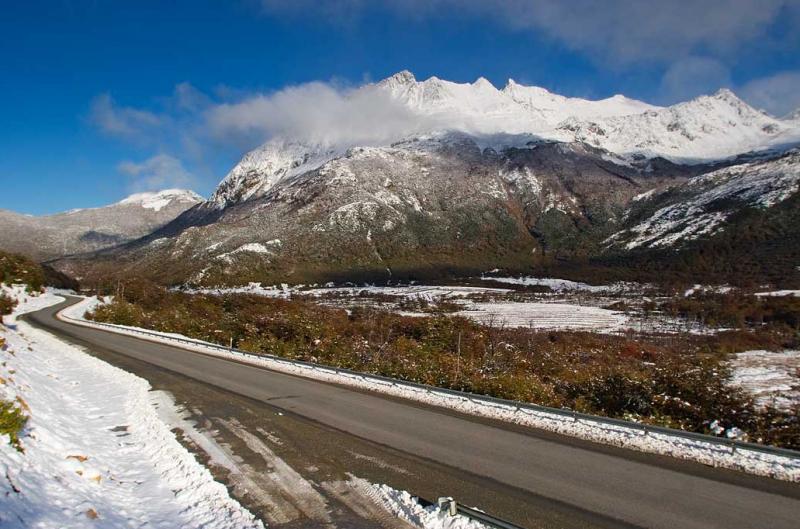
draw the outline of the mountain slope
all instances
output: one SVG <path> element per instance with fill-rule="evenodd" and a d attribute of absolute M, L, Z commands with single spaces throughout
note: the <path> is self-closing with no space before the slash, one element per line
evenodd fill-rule
<path fill-rule="evenodd" d="M 599 249 L 598 243 L 613 233 L 628 201 L 635 195 L 655 186 L 684 180 L 698 171 L 666 162 L 644 162 L 638 167 L 582 144 L 540 143 L 499 152 L 481 147 L 471 136 L 452 133 L 413 139 L 388 147 L 358 147 L 301 175 L 278 180 L 265 194 L 221 209 L 213 201 L 199 205 L 149 237 L 99 255 L 99 263 L 131 273 L 151 275 L 168 282 L 192 281 L 209 284 L 267 281 L 313 282 L 350 278 L 390 279 L 474 272 L 497 266 L 525 268 L 536 262 L 589 256 Z M 79 260 L 60 262 L 62 268 L 84 276 Z"/>
<path fill-rule="evenodd" d="M 178 190 L 168 190 L 155 193 L 144 193 L 133 195 L 115 204 L 98 208 L 82 209 L 51 215 L 38 217 L 23 215 L 0 209 L 0 248 L 9 251 L 24 254 L 38 260 L 46 260 L 71 254 L 89 252 L 123 243 L 143 236 L 163 226 L 191 207 L 201 202 L 202 198 L 190 191 Z"/>
<path fill-rule="evenodd" d="M 785 153 L 776 154 L 714 171 L 674 186 L 636 198 L 626 213 L 622 229 L 607 239 L 602 263 L 637 270 L 645 277 L 664 276 L 667 269 L 675 277 L 687 280 L 700 277 L 720 282 L 753 283 L 768 282 L 789 287 L 800 285 L 800 148 Z"/>
<path fill-rule="evenodd" d="M 749 162 L 718 170 L 693 179 L 681 185 L 635 200 L 628 217 L 628 221 L 633 221 L 627 229 L 616 233 L 609 239 L 613 244 L 629 250 L 641 247 L 654 248 L 684 245 L 699 238 L 707 237 L 726 229 L 726 221 L 740 209 L 749 208 L 768 209 L 788 199 L 800 190 L 800 148 L 778 156 Z"/>

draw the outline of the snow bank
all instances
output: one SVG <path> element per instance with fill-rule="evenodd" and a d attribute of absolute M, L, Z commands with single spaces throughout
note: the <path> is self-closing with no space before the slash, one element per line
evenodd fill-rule
<path fill-rule="evenodd" d="M 80 319 L 92 300 L 85 300 L 60 313 L 61 317 L 79 325 L 109 329 L 141 338 L 144 331 L 147 335 L 144 339 L 172 344 L 190 350 L 247 363 L 272 370 L 407 399 L 472 415 L 499 420 L 611 445 L 699 462 L 711 466 L 728 468 L 789 481 L 800 482 L 800 459 L 716 443 L 638 428 L 617 423 L 613 424 L 597 419 L 590 419 L 492 401 L 468 394 L 455 394 L 428 387 L 418 387 L 395 380 L 387 380 L 312 364 L 302 364 L 274 357 L 261 356 L 237 351 L 183 337 L 136 328 L 91 322 Z"/>
<path fill-rule="evenodd" d="M 416 497 L 405 491 L 398 491 L 386 485 L 374 485 L 374 493 L 373 498 L 384 508 L 399 518 L 423 529 L 488 529 L 486 525 L 461 515 L 451 516 L 444 510 L 435 505 L 423 506 Z"/>
<path fill-rule="evenodd" d="M 5 528 L 139 527 L 170 528 L 263 528 L 262 523 L 230 497 L 226 489 L 178 442 L 168 426 L 160 421 L 150 401 L 149 385 L 145 380 L 116 368 L 18 320 L 17 315 L 58 303 L 63 299 L 50 292 L 37 296 L 27 296 L 21 287 L 13 287 L 20 304 L 0 332 L 7 345 L 0 352 L 3 383 L 0 388 L 5 399 L 18 399 L 30 417 L 21 439 L 24 452 L 19 452 L 5 440 L 0 441 L 0 487 L 4 498 L 0 503 L 0 524 Z"/>

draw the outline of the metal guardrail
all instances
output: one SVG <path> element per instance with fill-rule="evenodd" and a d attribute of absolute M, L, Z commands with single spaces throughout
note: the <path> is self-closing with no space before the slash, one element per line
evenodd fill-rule
<path fill-rule="evenodd" d="M 373 380 L 389 385 L 406 386 L 429 393 L 439 393 L 477 402 L 490 403 L 518 410 L 526 409 L 535 412 L 558 415 L 571 418 L 575 421 L 579 420 L 622 427 L 639 431 L 645 435 L 653 433 L 699 441 L 729 449 L 733 454 L 737 449 L 752 451 L 800 460 L 800 451 L 731 439 L 726 439 L 709 435 L 613 418 L 587 414 L 568 409 L 555 408 L 443 388 L 372 374 L 359 372 L 344 368 L 336 368 L 299 360 L 290 360 L 270 354 L 255 354 L 191 338 L 170 336 L 147 330 L 88 320 L 77 320 L 67 316 L 71 320 L 152 337 L 219 350 L 226 353 L 240 356 L 244 359 L 251 358 L 255 359 L 264 358 L 277 362 Z"/>
<path fill-rule="evenodd" d="M 484 525 L 498 529 L 525 529 L 520 526 L 493 516 L 480 510 L 462 505 L 452 498 L 448 497 L 438 499 L 436 503 L 417 496 L 417 501 L 424 507 L 436 505 L 442 510 L 446 510 L 450 516 L 461 515 L 484 524 Z"/>

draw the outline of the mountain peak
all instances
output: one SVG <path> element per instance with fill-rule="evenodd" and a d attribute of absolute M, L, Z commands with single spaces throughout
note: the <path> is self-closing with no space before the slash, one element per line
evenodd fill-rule
<path fill-rule="evenodd" d="M 482 88 L 488 88 L 495 89 L 494 85 L 488 80 L 485 77 L 481 76 L 473 82 L 473 86 L 479 87 Z"/>
<path fill-rule="evenodd" d="M 731 90 L 727 88 L 720 88 L 717 92 L 713 94 L 713 98 L 733 104 L 742 105 L 748 104 L 742 100 Z"/>
<path fill-rule="evenodd" d="M 413 73 L 408 70 L 403 70 L 396 73 L 391 76 L 384 79 L 377 84 L 385 87 L 387 85 L 392 86 L 396 86 L 401 85 L 405 86 L 413 84 L 417 82 L 415 77 Z"/>
<path fill-rule="evenodd" d="M 190 202 L 197 203 L 204 201 L 202 197 L 190 190 L 178 189 L 167 189 L 155 192 L 145 192 L 133 194 L 118 202 L 117 204 L 124 205 L 139 205 L 144 208 L 159 211 L 170 204 L 173 200 L 184 203 Z"/>

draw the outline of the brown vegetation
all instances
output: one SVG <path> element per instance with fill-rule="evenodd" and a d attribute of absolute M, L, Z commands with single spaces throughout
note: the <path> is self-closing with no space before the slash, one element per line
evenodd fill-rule
<path fill-rule="evenodd" d="M 41 266 L 27 258 L 23 256 L 0 251 L 0 283 L 12 284 L 19 283 L 23 283 L 27 285 L 28 291 L 32 292 L 39 291 L 45 284 L 45 274 Z"/>

